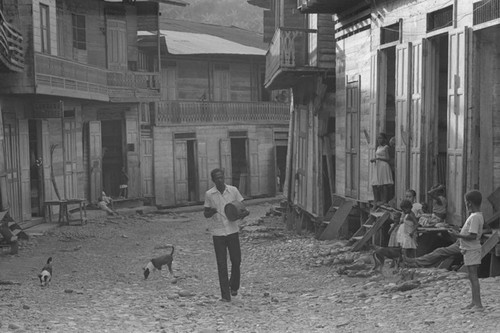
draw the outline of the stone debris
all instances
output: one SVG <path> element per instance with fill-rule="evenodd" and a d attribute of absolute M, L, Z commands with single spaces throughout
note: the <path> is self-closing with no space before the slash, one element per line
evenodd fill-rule
<path fill-rule="evenodd" d="M 221 302 L 212 238 L 205 231 L 205 220 L 201 212 L 187 213 L 176 219 L 173 214 L 156 214 L 125 216 L 116 223 L 109 223 L 106 218 L 96 219 L 83 226 L 63 226 L 37 239 L 30 247 L 22 248 L 17 256 L 1 255 L 0 292 L 1 332 L 5 330 L 35 332 L 321 332 L 496 332 L 500 311 L 497 305 L 500 294 L 500 277 L 480 279 L 485 310 L 481 312 L 459 310 L 470 302 L 470 284 L 464 273 L 431 268 L 405 269 L 394 272 L 387 262 L 382 272 L 374 272 L 370 252 L 351 252 L 347 241 L 318 241 L 310 234 L 299 235 L 286 230 L 282 215 L 272 213 L 268 204 L 247 207 L 252 214 L 243 222 L 240 236 L 242 251 L 242 277 L 240 290 L 230 303 Z M 141 270 L 148 259 L 165 253 L 166 244 L 174 244 L 173 278 L 166 268 L 144 280 Z M 51 285 L 42 289 L 36 277 L 41 262 L 54 253 L 58 253 Z M 19 284 L 1 283 L 3 281 L 19 281 Z"/>

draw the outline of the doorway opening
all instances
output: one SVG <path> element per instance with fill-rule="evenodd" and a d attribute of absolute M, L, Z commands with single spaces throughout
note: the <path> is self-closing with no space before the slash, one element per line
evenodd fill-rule
<path fill-rule="evenodd" d="M 276 145 L 276 157 L 277 173 L 277 177 L 279 180 L 277 190 L 279 193 L 283 192 L 283 185 L 285 180 L 286 166 L 287 146 L 278 145 L 277 147 Z"/>
<path fill-rule="evenodd" d="M 30 167 L 31 215 L 33 217 L 42 217 L 43 215 L 43 174 L 41 138 L 41 129 L 37 120 L 28 120 L 29 134 L 29 145 Z"/>
<path fill-rule="evenodd" d="M 448 36 L 445 34 L 430 39 L 431 58 L 435 67 L 430 73 L 434 88 L 431 94 L 431 113 L 430 117 L 431 131 L 433 138 L 433 149 L 436 162 L 436 166 L 435 170 L 432 174 L 431 184 L 439 183 L 446 186 L 447 166 L 447 144 L 448 130 L 447 126 L 448 98 L 447 86 L 448 78 Z"/>
<path fill-rule="evenodd" d="M 101 120 L 102 146 L 102 150 L 103 154 L 102 159 L 102 168 L 103 190 L 107 195 L 116 198 L 120 195 L 121 170 L 124 165 L 123 138 L 123 122 L 120 120 Z"/>
<path fill-rule="evenodd" d="M 249 185 L 249 175 L 247 147 L 247 138 L 231 138 L 231 157 L 232 179 L 232 185 L 237 187 L 242 195 L 248 195 Z"/>

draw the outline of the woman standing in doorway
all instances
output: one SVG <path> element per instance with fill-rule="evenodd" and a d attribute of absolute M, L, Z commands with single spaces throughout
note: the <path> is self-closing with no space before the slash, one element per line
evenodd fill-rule
<path fill-rule="evenodd" d="M 389 189 L 394 183 L 391 168 L 389 163 L 390 161 L 389 147 L 387 137 L 385 133 L 379 133 L 377 140 L 377 146 L 374 158 L 370 160 L 371 163 L 375 163 L 375 169 L 373 173 L 372 187 L 374 196 L 374 205 L 375 207 L 381 204 L 385 204 L 389 202 Z"/>

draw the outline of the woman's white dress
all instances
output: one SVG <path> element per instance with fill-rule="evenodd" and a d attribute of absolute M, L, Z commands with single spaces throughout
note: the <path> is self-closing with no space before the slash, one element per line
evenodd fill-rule
<path fill-rule="evenodd" d="M 372 185 L 386 185 L 394 183 L 392 175 L 391 168 L 389 163 L 385 161 L 379 160 L 379 158 L 389 160 L 390 156 L 389 155 L 389 145 L 383 146 L 378 146 L 376 150 L 375 155 L 377 159 L 375 163 L 375 169 L 373 174 Z"/>

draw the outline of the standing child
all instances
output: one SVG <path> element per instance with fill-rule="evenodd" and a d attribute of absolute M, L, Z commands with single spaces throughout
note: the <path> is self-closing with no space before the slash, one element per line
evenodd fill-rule
<path fill-rule="evenodd" d="M 392 223 L 388 232 L 390 236 L 388 244 L 388 247 L 400 247 L 400 245 L 397 238 L 398 231 L 400 227 L 401 219 L 401 214 L 400 212 L 396 212 L 393 218 L 394 222 Z"/>
<path fill-rule="evenodd" d="M 390 159 L 388 140 L 385 133 L 379 133 L 377 140 L 377 145 L 375 154 L 375 158 L 370 159 L 370 163 L 375 163 L 375 169 L 373 173 L 372 186 L 374 197 L 374 206 L 376 207 L 382 204 L 386 204 L 389 202 L 390 188 L 394 183 L 392 175 L 392 171 L 389 163 Z"/>
<path fill-rule="evenodd" d="M 128 194 L 128 182 L 129 178 L 126 172 L 125 167 L 122 167 L 121 171 L 120 180 L 120 187 L 119 185 L 120 191 L 119 196 L 123 198 L 127 198 Z"/>
<path fill-rule="evenodd" d="M 405 199 L 406 199 L 412 202 L 412 210 L 415 215 L 415 216 L 417 219 L 418 220 L 423 213 L 423 206 L 421 203 L 417 202 L 416 201 L 416 194 L 415 190 L 411 189 L 410 189 L 406 191 L 405 195 Z"/>
<path fill-rule="evenodd" d="M 455 231 L 454 234 L 458 239 L 460 244 L 460 248 L 464 258 L 464 264 L 466 267 L 468 272 L 468 276 L 471 284 L 472 302 L 463 309 L 472 309 L 483 310 L 480 293 L 480 286 L 478 276 L 478 268 L 481 263 L 481 247 L 480 240 L 484 223 L 484 218 L 480 209 L 482 201 L 482 196 L 480 192 L 476 190 L 472 190 L 465 194 L 465 204 L 467 209 L 470 214 L 459 233 Z"/>
<path fill-rule="evenodd" d="M 400 207 L 403 212 L 403 222 L 402 226 L 403 230 L 401 242 L 402 249 L 405 256 L 411 258 L 416 258 L 417 240 L 417 235 L 418 221 L 414 214 L 412 210 L 412 202 L 406 199 L 401 201 Z"/>

